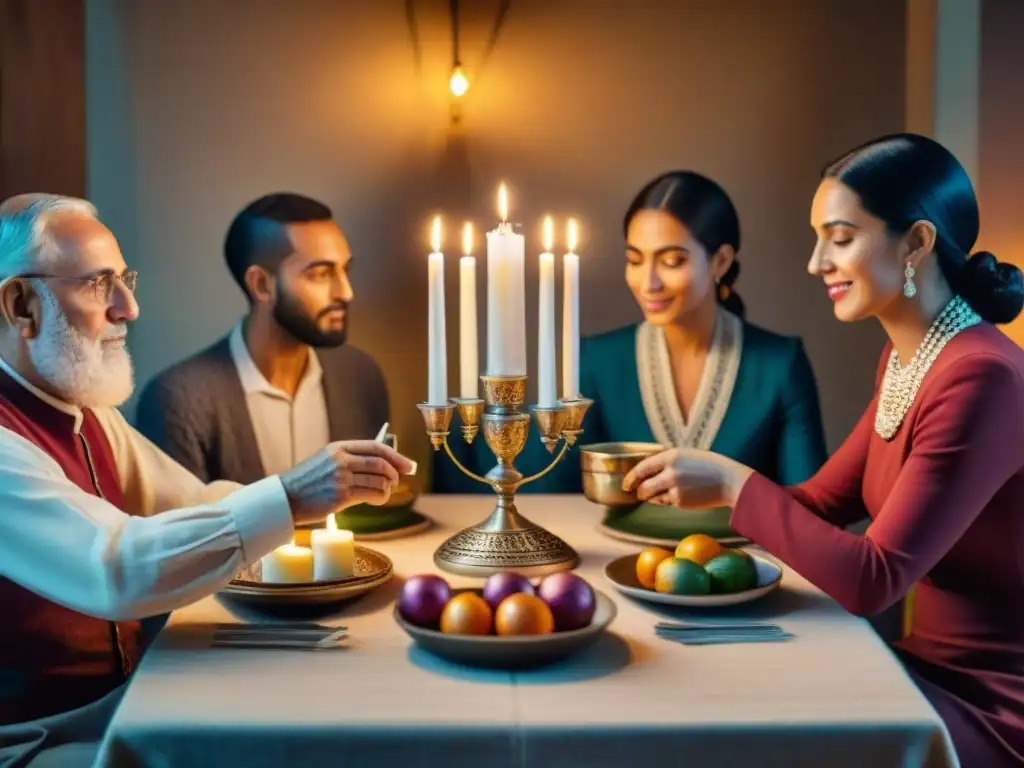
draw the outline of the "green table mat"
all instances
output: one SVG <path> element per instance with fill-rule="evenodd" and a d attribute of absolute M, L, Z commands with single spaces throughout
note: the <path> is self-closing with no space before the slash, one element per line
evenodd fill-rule
<path fill-rule="evenodd" d="M 423 522 L 426 518 L 414 510 L 412 505 L 401 507 L 376 507 L 368 505 L 359 505 L 337 513 L 335 516 L 338 528 L 350 530 L 357 536 L 362 535 L 384 533 L 409 527 Z"/>
<path fill-rule="evenodd" d="M 636 507 L 616 507 L 607 509 L 604 526 L 631 535 L 677 541 L 689 535 L 700 533 L 717 538 L 735 538 L 740 536 L 729 525 L 731 510 L 727 508 L 715 508 L 703 510 L 682 510 L 672 507 L 647 504 L 642 504 Z"/>

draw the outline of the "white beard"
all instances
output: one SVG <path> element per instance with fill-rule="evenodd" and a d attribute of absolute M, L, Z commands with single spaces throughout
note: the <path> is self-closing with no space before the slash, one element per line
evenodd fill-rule
<path fill-rule="evenodd" d="M 102 339 L 124 336 L 124 327 L 110 324 L 98 341 L 89 341 L 76 329 L 71 326 L 56 297 L 48 288 L 37 284 L 36 289 L 43 306 L 42 323 L 37 337 L 29 342 L 28 349 L 29 357 L 38 375 L 48 383 L 56 395 L 70 404 L 89 409 L 119 406 L 129 399 L 134 389 L 133 366 L 127 347 L 122 344 L 104 344 Z"/>

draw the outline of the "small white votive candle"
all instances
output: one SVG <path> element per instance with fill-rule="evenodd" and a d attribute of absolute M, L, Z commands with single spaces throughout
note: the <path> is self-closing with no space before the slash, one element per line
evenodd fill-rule
<path fill-rule="evenodd" d="M 313 581 L 314 571 L 313 551 L 309 548 L 296 546 L 293 539 L 292 543 L 279 547 L 261 559 L 262 581 L 266 583 L 307 583 Z"/>
<path fill-rule="evenodd" d="M 355 560 L 354 543 L 354 536 L 351 530 L 338 529 L 334 514 L 327 516 L 326 529 L 314 529 L 311 534 L 311 541 L 313 560 L 313 577 L 315 581 L 324 581 L 351 577 L 354 573 Z"/>

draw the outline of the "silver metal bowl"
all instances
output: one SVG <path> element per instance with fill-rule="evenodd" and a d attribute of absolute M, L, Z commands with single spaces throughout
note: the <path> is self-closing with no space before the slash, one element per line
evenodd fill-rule
<path fill-rule="evenodd" d="M 413 625 L 402 616 L 396 603 L 393 613 L 395 620 L 419 647 L 448 661 L 472 667 L 511 670 L 535 668 L 563 660 L 583 650 L 597 642 L 617 615 L 616 603 L 600 591 L 594 590 L 596 604 L 593 619 L 589 625 L 580 629 L 527 636 L 469 635 L 442 632 Z M 481 595 L 482 589 L 468 589 L 455 592 L 469 591 Z"/>
<path fill-rule="evenodd" d="M 621 485 L 626 474 L 642 460 L 665 450 L 664 446 L 656 443 L 634 442 L 607 442 L 585 445 L 580 447 L 583 492 L 586 498 L 593 502 L 608 506 L 634 506 L 640 502 L 634 492 L 624 492 Z"/>

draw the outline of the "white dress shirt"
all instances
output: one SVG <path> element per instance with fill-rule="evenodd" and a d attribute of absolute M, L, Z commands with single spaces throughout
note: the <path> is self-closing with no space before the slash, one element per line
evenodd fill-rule
<path fill-rule="evenodd" d="M 268 474 L 282 473 L 326 446 L 330 441 L 327 407 L 322 385 L 322 369 L 316 355 L 310 350 L 306 369 L 293 397 L 270 384 L 254 362 L 245 342 L 241 321 L 230 334 L 229 347 L 240 378 L 264 471 Z"/>
<path fill-rule="evenodd" d="M 205 485 L 131 427 L 117 409 L 94 409 L 94 413 L 110 442 L 125 501 L 126 514 L 102 498 L 86 493 L 68 479 L 57 462 L 33 443 L 0 426 L 0 574 L 47 599 L 86 614 L 116 622 L 172 611 L 214 593 L 228 583 L 238 571 L 293 538 L 295 528 L 281 480 L 272 476 L 246 487 L 222 481 Z M 35 388 L 0 359 L 0 368 L 29 391 L 52 406 L 77 417 L 76 431 L 81 423 L 81 411 Z"/>

